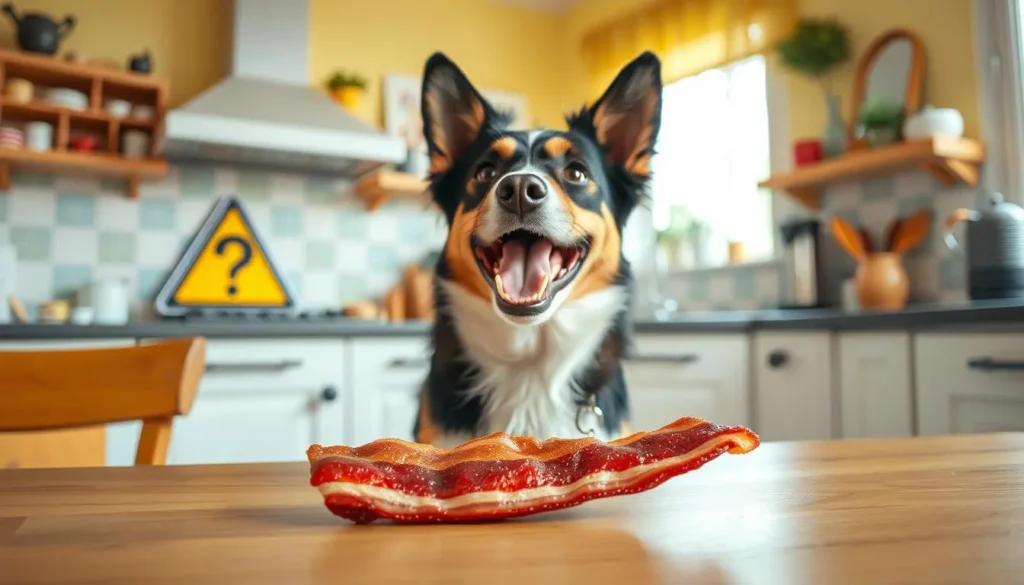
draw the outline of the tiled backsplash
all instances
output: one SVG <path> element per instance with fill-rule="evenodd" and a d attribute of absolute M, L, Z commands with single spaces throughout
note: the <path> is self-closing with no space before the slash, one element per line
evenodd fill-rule
<path fill-rule="evenodd" d="M 898 215 L 905 216 L 921 208 L 931 209 L 933 213 L 930 235 L 920 246 L 903 257 L 910 282 L 910 302 L 960 301 L 965 299 L 965 261 L 962 255 L 948 251 L 942 241 L 941 228 L 946 215 L 958 207 L 976 208 L 981 198 L 978 188 L 960 187 L 946 188 L 924 172 L 912 172 L 834 188 L 823 194 L 820 217 L 826 224 L 833 214 L 838 214 L 852 224 L 867 226 L 877 242 L 889 221 Z M 777 264 L 768 263 L 681 273 L 662 278 L 661 290 L 678 301 L 682 310 L 692 311 L 770 308 L 779 305 L 781 280 Z M 825 299 L 831 305 L 838 306 L 842 280 L 853 276 L 857 264 L 835 242 L 826 225 L 823 231 L 822 251 L 825 268 Z"/>
<path fill-rule="evenodd" d="M 403 267 L 441 246 L 445 234 L 442 217 L 417 203 L 396 203 L 369 214 L 350 193 L 350 183 L 291 175 L 199 166 L 172 167 L 166 179 L 142 184 L 139 200 L 128 199 L 122 182 L 16 174 L 9 193 L 0 193 L 0 229 L 6 229 L 19 254 L 18 294 L 30 308 L 45 300 L 67 296 L 92 279 L 117 276 L 128 280 L 140 311 L 147 308 L 218 197 L 234 193 L 240 196 L 280 267 L 294 287 L 303 309 L 337 308 L 341 303 L 379 296 L 400 279 Z"/>

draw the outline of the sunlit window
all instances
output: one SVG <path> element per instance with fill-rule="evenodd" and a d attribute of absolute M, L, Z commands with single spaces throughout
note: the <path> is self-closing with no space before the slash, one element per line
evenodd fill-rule
<path fill-rule="evenodd" d="M 757 187 L 757 183 L 770 174 L 769 130 L 766 91 L 766 70 L 764 57 L 756 56 L 721 68 L 707 71 L 668 85 L 663 90 L 662 126 L 653 163 L 652 207 L 655 230 L 671 230 L 702 248 L 701 258 L 696 261 L 697 267 L 725 264 L 728 260 L 729 242 L 739 243 L 746 261 L 768 260 L 773 254 L 773 232 L 770 192 Z"/>

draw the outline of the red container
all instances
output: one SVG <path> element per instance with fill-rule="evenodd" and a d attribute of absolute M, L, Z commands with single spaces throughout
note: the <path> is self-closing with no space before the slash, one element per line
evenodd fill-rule
<path fill-rule="evenodd" d="M 794 144 L 795 163 L 797 167 L 814 164 L 820 162 L 823 158 L 823 152 L 821 140 L 801 140 Z"/>

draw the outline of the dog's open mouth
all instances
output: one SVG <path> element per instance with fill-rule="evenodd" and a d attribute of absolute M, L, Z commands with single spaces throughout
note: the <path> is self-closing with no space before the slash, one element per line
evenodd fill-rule
<path fill-rule="evenodd" d="M 571 282 L 578 273 L 589 249 L 589 240 L 583 240 L 568 246 L 557 244 L 545 237 L 522 230 L 516 230 L 489 244 L 481 242 L 474 236 L 471 241 L 478 265 L 495 292 L 498 306 L 504 313 L 521 316 L 540 314 L 547 308 L 555 294 Z"/>

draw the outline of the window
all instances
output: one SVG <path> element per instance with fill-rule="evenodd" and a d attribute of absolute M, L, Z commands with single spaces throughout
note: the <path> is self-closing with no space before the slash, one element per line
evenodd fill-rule
<path fill-rule="evenodd" d="M 764 261 L 773 257 L 775 236 L 772 218 L 771 192 L 757 186 L 771 171 L 766 65 L 763 56 L 755 56 L 722 68 L 706 71 L 668 85 L 663 89 L 662 124 L 652 166 L 654 175 L 651 187 L 653 225 L 658 232 L 670 228 L 696 248 L 704 249 L 684 267 L 719 266 L 728 263 L 728 242 L 740 242 L 747 261 Z"/>

